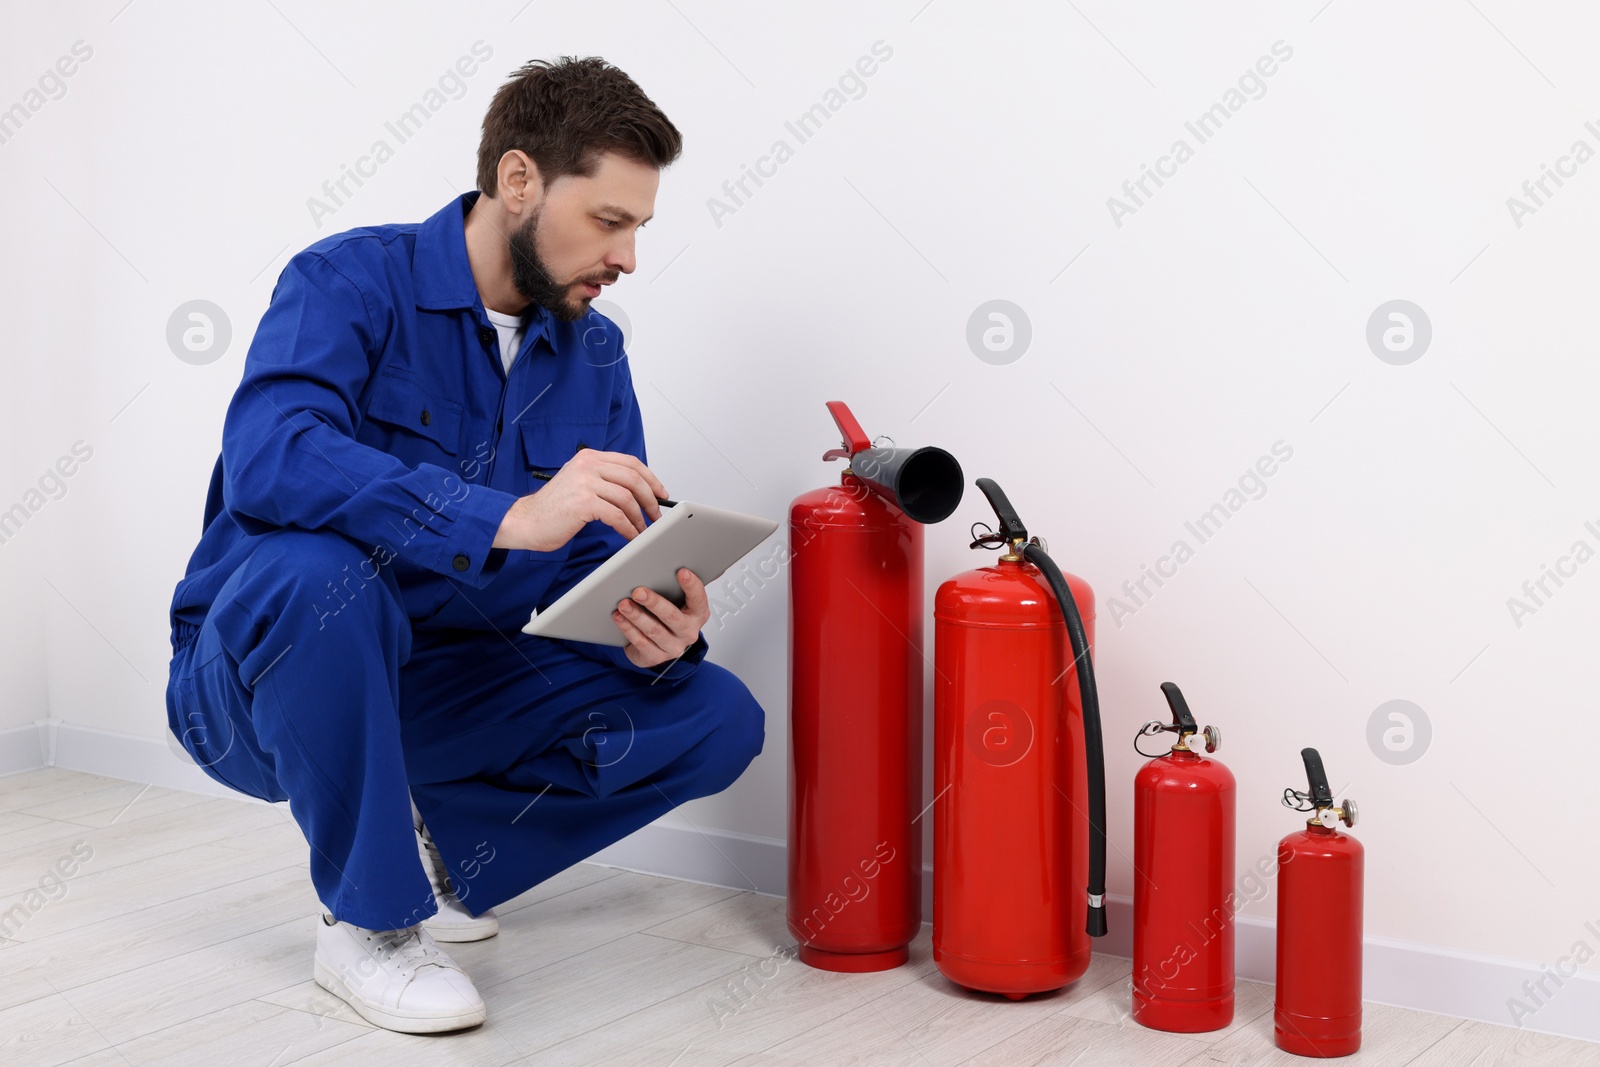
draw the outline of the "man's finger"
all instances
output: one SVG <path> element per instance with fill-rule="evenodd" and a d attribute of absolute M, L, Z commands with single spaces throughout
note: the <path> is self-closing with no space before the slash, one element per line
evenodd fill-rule
<path fill-rule="evenodd" d="M 706 588 L 695 573 L 687 568 L 680 568 L 677 575 L 680 586 L 684 589 L 686 597 L 685 611 L 690 615 L 698 617 L 704 612 L 704 617 L 709 618 L 709 606 Z"/>
<path fill-rule="evenodd" d="M 663 640 L 664 635 L 677 636 L 684 625 L 680 611 L 668 599 L 644 587 L 638 587 L 628 601 L 621 602 L 625 605 L 625 613 L 638 624 L 666 651 L 670 651 L 669 642 Z M 652 624 L 668 631 L 666 635 L 659 630 L 652 628 Z"/>
<path fill-rule="evenodd" d="M 604 502 L 602 497 L 602 505 L 599 510 L 598 520 L 603 522 L 630 541 L 639 534 L 639 530 L 625 512 L 608 502 Z"/>
<path fill-rule="evenodd" d="M 653 490 L 652 480 L 648 480 L 639 472 L 645 468 L 613 463 L 600 467 L 598 471 L 603 479 L 622 488 L 636 499 L 643 510 L 654 521 L 661 517 L 658 497 L 664 495 L 664 489 L 659 494 Z"/>
<path fill-rule="evenodd" d="M 634 535 L 643 531 L 647 525 L 638 500 L 627 488 L 616 483 L 602 478 L 594 491 L 599 498 L 624 512 L 633 528 Z"/>
<path fill-rule="evenodd" d="M 660 646 L 663 629 L 670 630 L 667 625 L 639 602 L 631 598 L 620 603 L 620 610 L 623 615 L 654 642 Z"/>
<path fill-rule="evenodd" d="M 659 497 L 668 497 L 667 491 L 656 475 L 641 461 L 636 457 L 626 453 L 616 453 L 624 458 L 628 465 L 636 470 L 647 482 L 652 492 Z"/>
<path fill-rule="evenodd" d="M 627 468 L 629 472 L 643 479 L 648 489 L 660 498 L 668 495 L 665 487 L 653 471 L 635 456 L 627 453 L 615 452 L 595 452 L 594 459 L 603 463 Z"/>
<path fill-rule="evenodd" d="M 649 643 L 645 651 L 669 657 L 681 654 L 677 646 L 681 641 L 672 625 L 630 599 L 623 604 L 633 603 L 631 609 L 617 612 Z M 675 611 L 664 598 L 656 598 L 666 605 L 667 611 Z"/>
<path fill-rule="evenodd" d="M 637 649 L 641 656 L 648 659 L 661 655 L 665 655 L 665 650 L 660 649 L 656 644 L 635 625 L 619 612 L 614 611 L 612 616 L 613 620 L 630 643 L 633 648 Z"/>

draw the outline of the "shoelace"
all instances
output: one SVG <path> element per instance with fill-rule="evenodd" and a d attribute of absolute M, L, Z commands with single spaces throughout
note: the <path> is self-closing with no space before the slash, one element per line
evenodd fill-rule
<path fill-rule="evenodd" d="M 424 847 L 426 856 L 425 866 L 426 872 L 435 894 L 441 904 L 445 896 L 454 894 L 441 855 L 425 826 L 418 830 L 419 837 Z"/>
<path fill-rule="evenodd" d="M 418 925 L 404 929 L 385 931 L 366 931 L 366 940 L 374 946 L 377 954 L 386 961 L 400 959 L 402 973 L 409 977 L 422 967 L 432 965 L 456 969 L 454 963 L 437 946 L 430 935 Z"/>

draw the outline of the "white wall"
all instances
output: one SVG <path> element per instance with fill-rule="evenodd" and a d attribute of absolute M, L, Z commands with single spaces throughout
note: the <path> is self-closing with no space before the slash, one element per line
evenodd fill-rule
<path fill-rule="evenodd" d="M 655 467 L 675 494 L 778 517 L 795 495 L 838 476 L 817 457 L 837 442 L 822 403 L 845 398 L 871 433 L 951 448 L 972 476 L 995 476 L 1062 562 L 1100 592 L 1099 662 L 1110 752 L 1113 892 L 1130 892 L 1132 730 L 1163 711 L 1157 683 L 1179 681 L 1202 719 L 1220 724 L 1240 786 L 1241 867 L 1298 824 L 1276 797 L 1302 780 L 1298 749 L 1319 746 L 1338 787 L 1361 802 L 1369 858 L 1367 932 L 1442 949 L 1551 964 L 1592 935 L 1600 855 L 1589 843 L 1591 671 L 1600 563 L 1585 564 L 1519 627 L 1506 602 L 1580 540 L 1600 549 L 1596 453 L 1592 240 L 1600 199 L 1600 162 L 1584 166 L 1519 226 L 1506 200 L 1581 139 L 1600 150 L 1600 82 L 1585 48 L 1600 27 L 1586 5 L 1237 3 L 1226 5 L 852 4 L 617 3 L 593 10 L 544 4 L 328 6 L 292 0 L 273 6 L 116 2 L 9 17 L 2 106 L 81 38 L 94 55 L 0 152 L 7 217 L 8 376 L 28 403 L 7 433 L 5 503 L 78 438 L 92 442 L 95 457 L 0 555 L 6 601 L 4 727 L 40 715 L 39 651 L 47 640 L 49 708 L 64 723 L 160 738 L 168 597 L 196 537 L 223 409 L 278 271 L 291 252 L 349 225 L 425 218 L 473 180 L 478 121 L 501 76 L 528 58 L 600 53 L 632 74 L 685 132 L 686 156 L 666 174 L 637 273 L 613 290 L 634 328 L 633 365 Z M 742 674 L 771 712 L 768 749 L 741 783 L 688 813 L 698 827 L 781 839 L 785 796 L 785 593 L 778 585 L 712 639 L 714 658 Z M 334 217 L 314 226 L 305 203 L 481 38 L 495 58 Z M 195 297 L 225 308 L 235 336 L 220 362 L 191 367 L 166 348 L 166 317 Z M 1432 346 L 1409 366 L 1381 362 L 1365 340 L 1368 316 L 1392 299 L 1415 301 L 1432 321 Z M 1009 366 L 981 362 L 965 341 L 969 314 L 997 297 L 1025 309 L 1032 346 Z M 1425 756 L 1405 766 L 1382 761 L 1366 740 L 1374 709 L 1396 698 L 1421 706 L 1433 730 Z M 1294 454 L 1205 545 L 1184 530 L 1281 440 Z M 894 53 L 806 144 L 785 129 L 880 40 Z M 1206 144 L 1184 129 L 1281 40 L 1294 52 Z M 976 563 L 965 530 L 986 511 L 977 492 L 930 535 L 928 587 Z M 1106 202 L 1182 137 L 1194 156 L 1119 225 Z M 716 219 L 707 203 L 783 137 L 795 152 L 736 212 Z M 1197 552 L 1140 606 L 1119 591 L 1182 537 Z M 1138 610 L 1115 623 L 1113 596 Z"/>
<path fill-rule="evenodd" d="M 89 406 L 67 405 L 61 386 L 82 377 L 92 291 L 83 285 L 91 251 L 82 229 L 63 227 L 54 213 L 37 210 L 40 194 L 53 196 L 44 179 L 60 181 L 62 171 L 82 169 L 81 137 L 58 128 L 46 138 L 17 136 L 0 144 L 0 178 L 6 196 L 4 254 L 0 258 L 0 320 L 5 323 L 2 342 L 6 418 L 0 419 L 0 606 L 0 762 L 0 772 L 35 763 L 42 756 L 34 723 L 49 716 L 46 650 L 49 628 L 64 622 L 79 597 L 68 568 L 54 566 L 54 546 L 94 508 L 80 471 L 65 479 L 54 467 L 78 439 L 100 443 L 103 436 Z M 0 70 L 6 71 L 3 107 L 9 108 L 56 57 L 45 52 L 71 31 L 68 21 L 52 12 L 53 24 L 9 25 L 0 36 Z M 89 116 L 84 93 L 69 93 L 38 116 L 84 122 Z M 82 632 L 62 633 L 62 652 L 82 644 Z"/>

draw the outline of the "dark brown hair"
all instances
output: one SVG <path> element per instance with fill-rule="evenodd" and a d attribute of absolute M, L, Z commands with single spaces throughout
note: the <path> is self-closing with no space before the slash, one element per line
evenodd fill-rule
<path fill-rule="evenodd" d="M 592 176 L 602 153 L 610 151 L 661 170 L 674 161 L 681 152 L 682 138 L 676 127 L 627 74 L 598 57 L 565 56 L 554 62 L 536 60 L 528 63 L 497 91 L 484 118 L 478 161 L 477 187 L 489 198 L 497 194 L 497 167 L 505 152 L 515 149 L 526 153 L 536 162 L 545 188 L 562 175 Z"/>

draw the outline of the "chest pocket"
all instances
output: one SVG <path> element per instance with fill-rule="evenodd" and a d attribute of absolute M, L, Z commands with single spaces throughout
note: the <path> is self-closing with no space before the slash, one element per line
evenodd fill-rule
<path fill-rule="evenodd" d="M 556 416 L 525 421 L 519 424 L 525 463 L 529 476 L 529 491 L 536 491 L 583 447 L 604 449 L 607 435 L 607 421 L 604 417 Z"/>
<path fill-rule="evenodd" d="M 390 372 L 382 374 L 373 381 L 367 400 L 366 418 L 382 424 L 384 429 L 401 431 L 391 434 L 392 447 L 386 449 L 403 459 L 438 463 L 444 456 L 453 457 L 460 452 L 462 432 L 462 408 L 456 402 L 433 395 L 413 381 Z"/>

